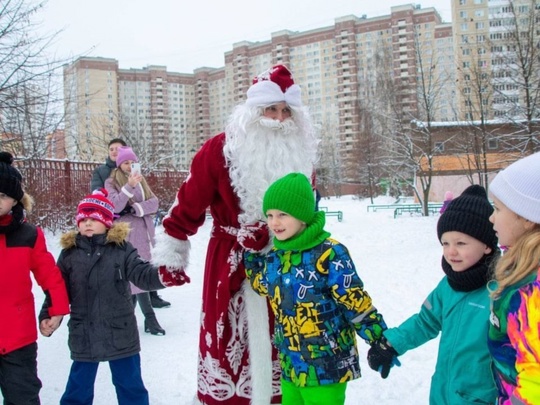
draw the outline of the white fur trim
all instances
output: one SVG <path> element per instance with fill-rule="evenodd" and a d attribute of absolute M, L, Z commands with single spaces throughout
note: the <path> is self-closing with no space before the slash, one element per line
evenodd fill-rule
<path fill-rule="evenodd" d="M 146 214 L 145 213 L 140 203 L 135 203 L 131 206 L 136 210 L 137 216 L 142 217 Z"/>
<path fill-rule="evenodd" d="M 301 91 L 299 86 L 295 84 L 291 86 L 283 93 L 279 85 L 272 81 L 268 80 L 262 80 L 252 85 L 248 90 L 246 94 L 247 96 L 246 104 L 250 106 L 266 106 L 284 102 L 291 106 L 302 106 Z"/>
<path fill-rule="evenodd" d="M 123 186 L 121 190 L 124 194 L 130 198 L 133 198 L 134 196 L 134 194 L 130 193 L 126 188 L 126 186 Z"/>
<path fill-rule="evenodd" d="M 269 319 L 268 314 L 267 299 L 256 294 L 252 289 L 247 278 L 242 285 L 243 294 L 245 298 L 246 312 L 248 328 L 248 341 L 250 357 L 250 366 L 252 386 L 252 396 L 251 405 L 266 405 L 270 404 L 272 396 L 272 349 L 271 334 L 269 330 Z"/>
<path fill-rule="evenodd" d="M 151 251 L 151 263 L 155 266 L 165 266 L 169 268 L 181 268 L 185 270 L 189 263 L 190 244 L 189 240 L 179 240 L 165 233 L 162 227 L 156 232 L 155 239 L 155 244 Z"/>

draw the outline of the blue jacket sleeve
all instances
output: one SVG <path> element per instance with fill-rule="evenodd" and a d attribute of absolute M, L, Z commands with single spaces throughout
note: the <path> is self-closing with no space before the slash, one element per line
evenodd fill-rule
<path fill-rule="evenodd" d="M 333 296 L 338 305 L 341 306 L 347 319 L 352 323 L 356 330 L 357 334 L 369 344 L 379 339 L 387 328 L 382 315 L 378 313 L 372 302 L 371 298 L 365 289 L 362 281 L 357 273 L 353 261 L 344 245 L 336 244 L 332 250 L 328 259 L 329 266 L 328 281 Z"/>

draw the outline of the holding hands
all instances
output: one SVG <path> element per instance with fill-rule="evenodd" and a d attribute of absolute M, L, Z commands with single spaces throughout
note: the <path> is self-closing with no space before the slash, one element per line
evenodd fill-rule
<path fill-rule="evenodd" d="M 50 337 L 56 329 L 58 329 L 63 318 L 63 315 L 56 315 L 58 316 L 53 316 L 50 318 L 45 319 L 41 321 L 39 326 L 40 332 L 43 336 L 48 337 Z"/>
<path fill-rule="evenodd" d="M 372 343 L 367 356 L 368 364 L 373 370 L 378 371 L 383 379 L 387 378 L 391 369 L 394 365 L 398 366 L 402 365 L 397 358 L 398 354 L 395 350 L 383 336 L 382 338 Z"/>
<path fill-rule="evenodd" d="M 158 270 L 161 283 L 166 287 L 176 286 L 180 286 L 191 281 L 189 277 L 182 268 L 170 268 L 166 266 L 159 266 Z"/>
<path fill-rule="evenodd" d="M 268 227 L 266 223 L 262 221 L 255 222 L 257 223 L 246 225 L 242 225 L 237 234 L 237 238 L 238 242 L 245 250 L 256 253 L 262 251 L 268 244 L 270 240 L 269 231 Z"/>

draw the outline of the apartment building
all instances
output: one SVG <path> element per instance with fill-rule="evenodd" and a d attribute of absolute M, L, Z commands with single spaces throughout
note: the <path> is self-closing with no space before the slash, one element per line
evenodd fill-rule
<path fill-rule="evenodd" d="M 540 3 L 530 0 L 452 0 L 452 18 L 455 32 L 454 39 L 455 58 L 457 65 L 458 84 L 457 95 L 461 120 L 518 119 L 527 119 L 526 97 L 527 85 L 523 72 L 528 70 L 531 75 L 537 75 L 540 65 L 534 50 L 540 38 L 540 33 L 537 27 L 540 20 Z"/>
<path fill-rule="evenodd" d="M 222 131 L 234 106 L 243 100 L 254 76 L 275 64 L 282 63 L 288 65 L 302 88 L 304 102 L 310 109 L 323 137 L 331 136 L 344 165 L 356 159 L 361 108 L 375 101 L 371 83 L 378 78 L 390 82 L 399 94 L 395 98 L 405 122 L 415 118 L 424 119 L 424 105 L 418 100 L 427 76 L 438 83 L 436 105 L 431 107 L 431 119 L 442 121 L 455 119 L 454 90 L 455 77 L 453 40 L 451 23 L 443 23 L 435 8 L 422 8 L 418 5 L 408 4 L 391 8 L 388 15 L 373 17 L 351 15 L 335 18 L 335 25 L 302 32 L 285 30 L 271 33 L 268 41 L 234 43 L 231 51 L 224 54 L 224 66 L 219 68 L 202 67 L 191 73 L 168 72 L 165 66 L 151 66 L 141 69 L 119 69 L 116 59 L 100 58 L 79 58 L 64 69 L 66 125 L 66 141 L 70 157 L 100 161 L 106 156 L 107 139 L 120 135 L 141 149 L 167 150 L 177 168 L 187 168 L 194 153 L 206 139 Z"/>
<path fill-rule="evenodd" d="M 106 58 L 84 58 L 78 59 L 72 64 L 64 68 L 64 87 L 66 122 L 65 130 L 68 157 L 86 160 L 102 161 L 107 155 L 107 144 L 110 139 L 121 136 L 134 147 L 140 155 L 144 156 L 158 167 L 160 162 L 178 167 L 187 167 L 199 143 L 195 139 L 194 76 L 166 71 L 164 66 L 151 66 L 141 69 L 119 69 L 118 60 Z"/>

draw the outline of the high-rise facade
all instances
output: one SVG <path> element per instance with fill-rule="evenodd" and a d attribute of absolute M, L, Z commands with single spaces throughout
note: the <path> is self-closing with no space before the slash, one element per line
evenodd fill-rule
<path fill-rule="evenodd" d="M 537 27 L 540 20 L 540 2 L 531 0 L 452 0 L 452 16 L 454 31 L 454 45 L 457 68 L 457 93 L 460 116 L 461 120 L 473 121 L 495 119 L 504 119 L 509 120 L 530 119 L 531 110 L 527 108 L 531 88 L 537 88 L 540 65 L 538 47 L 540 32 Z"/>
<path fill-rule="evenodd" d="M 256 43 L 242 42 L 233 45 L 233 49 L 224 55 L 224 66 L 220 68 L 200 68 L 189 74 L 167 72 L 166 67 L 152 66 L 142 69 L 119 69 L 117 60 L 101 58 L 80 58 L 64 69 L 66 112 L 66 137 L 72 156 L 87 160 L 100 160 L 104 157 L 107 140 L 120 135 L 141 147 L 157 146 L 177 155 L 174 161 L 177 168 L 187 168 L 194 153 L 206 139 L 223 130 L 234 106 L 243 100 L 254 76 L 275 64 L 282 63 L 289 67 L 302 88 L 304 101 L 309 107 L 322 136 L 332 135 L 344 163 L 355 159 L 355 144 L 358 140 L 361 106 L 370 103 L 374 95 L 368 91 L 371 80 L 387 80 L 398 93 L 395 99 L 404 120 L 423 119 L 420 83 L 426 84 L 426 76 L 438 79 L 437 99 L 430 116 L 432 120 L 454 120 L 456 112 L 453 95 L 455 78 L 452 26 L 442 22 L 436 10 L 408 4 L 391 8 L 389 15 L 370 18 L 350 15 L 335 19 L 335 25 L 303 32 L 280 31 L 272 33 L 270 40 Z"/>
<path fill-rule="evenodd" d="M 139 153 L 151 159 L 181 167 L 187 165 L 199 144 L 196 140 L 194 97 L 195 80 L 193 75 L 168 72 L 164 66 L 149 66 L 143 69 L 119 69 L 117 60 L 105 58 L 85 58 L 78 58 L 74 63 L 64 68 L 64 89 L 66 120 L 65 131 L 68 157 L 86 160 L 100 160 L 107 156 L 107 143 L 112 138 L 121 137 L 131 144 Z"/>

